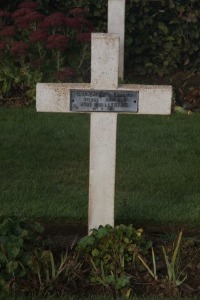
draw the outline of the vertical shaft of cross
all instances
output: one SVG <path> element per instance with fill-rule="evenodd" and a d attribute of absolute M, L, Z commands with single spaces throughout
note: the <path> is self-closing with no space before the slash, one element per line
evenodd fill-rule
<path fill-rule="evenodd" d="M 124 75 L 124 46 L 125 26 L 125 0 L 108 0 L 108 32 L 111 33 L 115 33 L 119 35 L 120 39 L 120 43 L 119 60 L 119 76 L 123 81 Z"/>
<path fill-rule="evenodd" d="M 89 231 L 93 228 L 97 228 L 101 225 L 111 224 L 113 227 L 114 223 L 114 204 L 115 182 L 116 141 L 117 117 L 117 113 L 93 112 L 91 113 L 90 142 L 90 162 L 89 195 L 88 227 Z M 118 74 L 119 52 L 119 37 L 114 34 L 92 34 L 92 46 L 91 69 L 91 89 L 108 90 L 116 89 L 118 86 Z"/>

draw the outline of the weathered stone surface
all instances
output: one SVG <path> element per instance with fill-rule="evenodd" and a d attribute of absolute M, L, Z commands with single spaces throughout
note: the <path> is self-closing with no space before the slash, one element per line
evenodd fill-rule
<path fill-rule="evenodd" d="M 76 83 L 38 83 L 36 87 L 36 108 L 38 112 L 55 112 L 70 113 L 70 89 L 90 89 L 90 84 Z"/>
<path fill-rule="evenodd" d="M 118 34 L 120 39 L 119 58 L 119 78 L 123 79 L 124 73 L 124 45 L 125 25 L 125 0 L 109 0 L 108 3 L 108 32 Z"/>
<path fill-rule="evenodd" d="M 37 101 L 36 103 L 37 111 L 44 112 L 70 112 L 70 89 L 74 89 L 87 90 L 92 88 L 90 84 L 76 84 L 66 83 L 60 84 L 52 83 L 50 84 L 42 83 L 37 84 L 36 95 Z M 138 114 L 154 114 L 167 115 L 171 113 L 172 93 L 172 86 L 162 86 L 140 85 L 126 84 L 124 85 L 120 85 L 116 90 L 122 90 L 139 91 L 139 101 Z M 94 90 L 94 84 L 93 87 Z"/>
<path fill-rule="evenodd" d="M 114 34 L 94 33 L 92 35 L 91 64 L 91 88 L 94 89 L 104 89 L 102 90 L 116 89 L 118 85 L 118 72 L 119 50 L 119 39 L 118 35 Z"/>
<path fill-rule="evenodd" d="M 125 85 L 120 85 L 119 88 L 120 89 L 136 91 L 139 91 L 139 101 L 138 114 L 148 114 L 163 115 L 167 115 L 171 114 L 172 94 L 172 87 L 167 85 L 138 85 L 129 84 Z"/>
<path fill-rule="evenodd" d="M 115 183 L 115 174 L 116 140 L 117 114 L 103 113 L 91 113 L 90 140 L 90 164 L 89 187 L 89 229 L 96 228 L 101 225 L 109 224 L 114 227 L 114 205 Z"/>

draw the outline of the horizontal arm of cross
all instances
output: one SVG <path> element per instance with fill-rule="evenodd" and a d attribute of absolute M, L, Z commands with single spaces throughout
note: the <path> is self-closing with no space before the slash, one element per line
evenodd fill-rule
<path fill-rule="evenodd" d="M 38 83 L 36 88 L 37 108 L 37 112 L 53 112 L 70 113 L 74 113 L 70 109 L 70 90 L 74 89 L 87 90 L 91 90 L 91 83 Z M 171 112 L 172 86 L 168 86 L 146 85 L 122 84 L 115 90 L 118 91 L 122 90 L 125 91 L 138 91 L 139 93 L 138 110 L 137 114 L 144 114 L 165 115 L 169 115 Z"/>

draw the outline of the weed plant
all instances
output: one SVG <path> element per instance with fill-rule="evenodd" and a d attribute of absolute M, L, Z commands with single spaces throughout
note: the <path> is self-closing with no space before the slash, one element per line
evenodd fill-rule
<path fill-rule="evenodd" d="M 143 254 L 147 254 L 148 250 L 151 246 L 151 241 L 148 241 L 144 238 L 142 229 L 135 230 L 132 225 L 127 226 L 121 225 L 113 228 L 107 224 L 105 227 L 101 226 L 97 229 L 93 229 L 90 235 L 82 239 L 78 244 L 79 251 L 83 254 L 89 266 L 90 266 L 89 277 L 91 284 L 96 286 L 100 289 L 108 292 L 116 296 L 116 297 L 123 296 L 129 297 L 132 291 L 130 278 L 132 277 L 130 270 L 135 269 L 138 262 L 138 257 L 139 253 Z"/>
<path fill-rule="evenodd" d="M 144 234 L 142 229 L 136 229 L 131 225 L 127 226 L 123 225 L 112 227 L 108 225 L 93 229 L 90 235 L 82 238 L 74 248 L 69 249 L 64 253 L 56 253 L 52 251 L 49 243 L 45 243 L 41 236 L 42 227 L 38 223 L 17 218 L 2 218 L 0 225 L 0 295 L 4 297 L 11 295 L 16 297 L 21 296 L 33 296 L 43 297 L 56 296 L 58 297 L 67 295 L 84 297 L 91 295 L 109 295 L 117 298 L 122 297 L 129 298 L 134 295 L 149 295 L 178 296 L 182 294 L 182 290 L 180 289 L 187 276 L 181 279 L 182 273 L 178 271 L 178 254 L 181 248 L 182 231 L 180 233 L 174 248 L 172 246 L 172 258 L 168 258 L 169 253 L 163 248 L 164 260 L 166 264 L 165 272 L 157 269 L 157 263 L 155 258 L 154 251 L 152 251 L 153 273 L 149 264 L 150 250 L 152 243 Z M 188 265 L 183 268 L 186 270 Z"/>

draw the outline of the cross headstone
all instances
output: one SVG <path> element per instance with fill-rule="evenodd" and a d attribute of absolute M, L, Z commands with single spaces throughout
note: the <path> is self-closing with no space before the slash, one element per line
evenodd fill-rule
<path fill-rule="evenodd" d="M 91 83 L 38 83 L 36 90 L 36 103 L 37 111 L 42 112 L 51 112 L 76 113 L 87 112 L 91 114 L 90 135 L 90 159 L 89 182 L 89 201 L 88 224 L 88 229 L 96 228 L 100 225 L 104 225 L 109 224 L 114 226 L 114 203 L 115 181 L 116 140 L 117 120 L 118 113 L 143 114 L 153 114 L 166 115 L 171 113 L 172 86 L 161 86 L 139 85 L 128 84 L 118 85 L 119 47 L 119 36 L 115 34 L 93 33 L 92 36 L 91 61 Z"/>
<path fill-rule="evenodd" d="M 118 34 L 120 39 L 119 58 L 119 78 L 123 80 L 124 76 L 124 47 L 125 27 L 125 0 L 108 0 L 108 33 L 114 33 Z"/>

